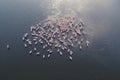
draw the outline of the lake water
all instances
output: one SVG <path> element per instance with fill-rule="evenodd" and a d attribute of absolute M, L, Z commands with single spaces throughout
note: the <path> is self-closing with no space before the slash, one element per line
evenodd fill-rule
<path fill-rule="evenodd" d="M 28 31 L 29 31 L 30 26 L 42 21 L 47 18 L 50 13 L 52 10 L 50 7 L 54 1 L 52 2 L 49 0 L 0 0 L 0 80 L 54 80 L 120 80 L 120 36 L 119 38 L 120 32 L 120 11 L 119 9 L 120 5 L 120 1 L 118 0 L 99 0 L 93 1 L 95 0 L 83 1 L 83 6 L 79 6 L 80 0 L 70 0 L 70 4 L 68 6 L 72 8 L 78 16 L 82 18 L 85 22 L 87 26 L 90 30 L 90 34 L 92 31 L 91 39 L 91 43 L 90 47 L 86 50 L 81 52 L 77 51 L 75 53 L 73 57 L 73 61 L 68 61 L 70 60 L 66 59 L 67 55 L 62 57 L 55 55 L 51 58 L 48 60 L 43 60 L 41 56 L 38 57 L 34 55 L 28 55 L 28 51 L 24 48 L 23 43 L 21 39 L 24 33 Z M 9 50 L 6 49 L 6 42 L 9 42 L 11 46 L 11 49 Z M 66 6 L 60 6 L 63 11 L 67 9 L 66 5 L 68 4 L 63 2 Z M 69 0 L 65 0 L 65 1 L 69 1 Z"/>

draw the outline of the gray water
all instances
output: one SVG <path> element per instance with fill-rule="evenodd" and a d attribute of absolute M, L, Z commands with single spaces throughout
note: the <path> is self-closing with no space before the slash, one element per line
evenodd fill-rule
<path fill-rule="evenodd" d="M 83 9 L 83 12 L 76 11 L 77 14 L 80 14 L 80 16 L 86 23 L 89 28 L 94 32 L 91 40 L 91 44 L 89 48 L 88 49 L 81 52 L 77 51 L 75 53 L 73 57 L 73 61 L 69 61 L 66 57 L 68 56 L 65 56 L 61 57 L 57 55 L 55 55 L 48 60 L 43 60 L 41 56 L 38 57 L 34 55 L 28 55 L 27 50 L 23 47 L 23 43 L 21 39 L 21 38 L 25 32 L 29 31 L 29 27 L 45 19 L 48 15 L 47 10 L 49 13 L 49 9 L 45 7 L 49 7 L 50 1 L 48 0 L 0 0 L 0 80 L 53 80 L 120 80 L 120 36 L 119 38 L 120 32 L 120 11 L 119 9 L 120 5 L 120 1 L 118 0 L 100 0 L 107 6 L 101 6 L 96 4 L 96 1 L 92 0 L 91 1 L 90 5 L 92 5 L 92 9 L 91 7 L 90 10 L 84 11 Z M 11 46 L 11 49 L 9 50 L 6 49 L 6 42 L 9 42 Z M 112 1 L 111 5 L 108 6 L 109 3 L 110 5 L 110 1 Z"/>

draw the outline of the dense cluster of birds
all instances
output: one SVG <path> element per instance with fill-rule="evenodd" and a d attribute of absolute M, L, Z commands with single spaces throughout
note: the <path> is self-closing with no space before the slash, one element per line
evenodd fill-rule
<path fill-rule="evenodd" d="M 35 53 L 37 56 L 42 55 L 43 59 L 48 58 L 50 58 L 53 53 L 59 53 L 61 56 L 66 53 L 69 54 L 69 60 L 72 60 L 72 56 L 74 52 L 72 51 L 73 47 L 79 47 L 80 51 L 81 50 L 83 49 L 83 45 L 86 45 L 84 46 L 88 47 L 90 42 L 89 41 L 85 39 L 86 32 L 84 31 L 85 27 L 84 22 L 81 20 L 77 22 L 74 17 L 68 16 L 65 17 L 57 19 L 55 20 L 57 21 L 47 20 L 42 23 L 39 23 L 35 25 L 30 27 L 30 31 L 24 34 L 22 38 L 23 42 L 24 42 L 24 46 L 25 48 L 30 47 L 28 53 L 30 54 Z M 42 52 L 42 50 L 45 51 L 47 52 Z"/>

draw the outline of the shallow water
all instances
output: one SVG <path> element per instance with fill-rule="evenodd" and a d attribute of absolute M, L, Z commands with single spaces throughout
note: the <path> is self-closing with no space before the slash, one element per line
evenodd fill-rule
<path fill-rule="evenodd" d="M 85 7 L 89 7 L 91 9 L 87 9 L 85 8 L 84 10 L 80 9 L 76 9 L 75 12 L 80 15 L 81 18 L 85 21 L 87 26 L 93 31 L 93 33 L 91 37 L 91 43 L 90 48 L 81 52 L 80 53 L 77 49 L 73 57 L 73 61 L 69 61 L 66 55 L 62 57 L 56 54 L 52 56 L 49 60 L 43 60 L 41 55 L 38 57 L 34 55 L 28 55 L 28 50 L 25 49 L 21 38 L 25 32 L 29 31 L 29 27 L 45 19 L 49 14 L 49 7 L 51 2 L 48 0 L 19 0 L 0 0 L 0 80 L 19 80 L 23 79 L 30 80 L 42 79 L 46 80 L 50 79 L 57 80 L 67 79 L 71 80 L 75 80 L 79 79 L 84 80 L 118 80 L 120 79 L 119 75 L 120 75 L 120 44 L 119 40 L 120 28 L 120 22 L 119 24 L 120 19 L 119 12 L 120 14 L 119 7 L 119 3 L 120 4 L 119 0 L 101 0 L 101 3 L 97 0 L 96 1 L 90 0 Z M 9 50 L 6 49 L 6 42 L 9 42 L 11 46 L 11 49 Z M 72 4 L 78 3 L 76 2 L 80 0 L 76 0 L 77 1 Z M 79 8 L 76 6 L 72 8 Z"/>

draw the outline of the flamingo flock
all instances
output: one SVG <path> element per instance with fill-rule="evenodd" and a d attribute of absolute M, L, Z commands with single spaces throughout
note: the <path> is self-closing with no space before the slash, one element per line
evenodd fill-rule
<path fill-rule="evenodd" d="M 42 23 L 39 23 L 34 26 L 32 26 L 30 27 L 30 31 L 24 34 L 22 38 L 23 42 L 24 42 L 24 46 L 25 48 L 30 47 L 28 52 L 30 55 L 34 53 L 36 54 L 36 56 L 42 55 L 43 59 L 48 58 L 50 58 L 52 54 L 57 53 L 61 56 L 65 54 L 66 54 L 70 55 L 68 56 L 69 60 L 70 60 L 74 59 L 72 57 L 74 53 L 72 49 L 76 46 L 79 47 L 80 52 L 83 48 L 83 45 L 87 45 L 85 46 L 88 47 L 90 43 L 89 41 L 85 39 L 86 32 L 85 31 L 85 25 L 83 21 L 82 20 L 78 21 L 74 19 L 76 18 L 70 16 L 66 16 L 68 17 L 65 17 L 58 19 L 54 22 L 51 20 L 47 20 Z M 45 51 L 47 52 L 42 52 L 42 50 Z M 6 47 L 9 48 L 9 45 Z"/>

